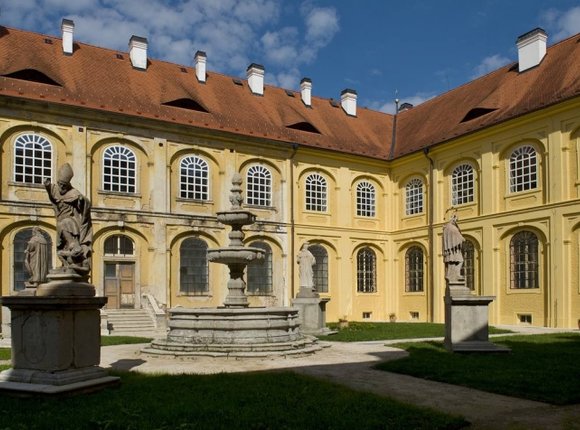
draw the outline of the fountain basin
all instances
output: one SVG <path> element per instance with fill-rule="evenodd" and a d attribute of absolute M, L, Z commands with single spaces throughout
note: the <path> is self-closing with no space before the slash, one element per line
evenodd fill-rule
<path fill-rule="evenodd" d="M 180 355 L 247 356 L 290 355 L 311 353 L 321 349 L 316 338 L 299 333 L 298 308 L 272 307 L 270 308 L 174 308 L 169 310 L 169 331 L 166 338 L 153 341 L 149 347 L 143 350 L 144 353 L 156 355 Z"/>
<path fill-rule="evenodd" d="M 246 264 L 255 260 L 263 260 L 265 257 L 265 251 L 259 248 L 247 247 L 239 246 L 241 247 L 233 247 L 208 249 L 207 252 L 208 261 L 224 264 Z"/>
<path fill-rule="evenodd" d="M 217 220 L 221 223 L 227 225 L 249 225 L 255 223 L 256 217 L 252 212 L 244 210 L 234 210 L 230 211 L 217 212 Z"/>

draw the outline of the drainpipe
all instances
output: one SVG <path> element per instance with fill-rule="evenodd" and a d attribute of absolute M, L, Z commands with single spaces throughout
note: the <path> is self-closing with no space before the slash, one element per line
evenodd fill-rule
<path fill-rule="evenodd" d="M 295 293 L 295 266 L 294 262 L 295 254 L 295 212 L 294 189 L 294 162 L 295 158 L 298 148 L 298 144 L 293 144 L 292 147 L 293 151 L 289 159 L 290 163 L 290 227 L 291 231 L 290 240 L 290 255 L 289 260 L 291 265 L 290 269 L 291 277 L 291 295 L 290 299 L 293 300 Z"/>
<path fill-rule="evenodd" d="M 423 152 L 429 163 L 429 176 L 428 199 L 428 233 L 429 257 L 428 262 L 429 284 L 426 292 L 427 294 L 427 321 L 434 322 L 434 261 L 435 257 L 434 248 L 433 213 L 434 203 L 434 186 L 433 181 L 434 165 L 434 161 L 429 155 L 429 147 L 424 147 Z"/>

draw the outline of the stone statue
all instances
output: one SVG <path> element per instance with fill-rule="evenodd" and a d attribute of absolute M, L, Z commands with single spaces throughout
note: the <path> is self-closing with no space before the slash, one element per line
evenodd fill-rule
<path fill-rule="evenodd" d="M 74 174 L 71 165 L 66 162 L 58 171 L 57 184 L 51 184 L 50 179 L 45 180 L 44 184 L 50 200 L 54 207 L 57 224 L 56 253 L 62 263 L 61 272 L 75 273 L 85 278 L 89 275 L 91 266 L 92 242 L 92 226 L 90 210 L 90 201 L 72 186 L 70 182 Z"/>
<path fill-rule="evenodd" d="M 465 239 L 462 234 L 457 223 L 457 216 L 454 214 L 449 221 L 443 228 L 443 253 L 445 266 L 446 270 L 445 277 L 448 282 L 457 282 L 461 280 L 461 271 L 464 261 L 462 250 L 462 246 Z"/>
<path fill-rule="evenodd" d="M 47 276 L 49 268 L 49 256 L 48 243 L 38 227 L 34 227 L 33 230 L 32 236 L 27 245 L 25 252 L 25 265 L 30 275 L 29 279 L 26 283 L 27 287 L 37 287 L 39 284 L 47 282 Z"/>
<path fill-rule="evenodd" d="M 313 267 L 316 263 L 316 260 L 312 253 L 308 249 L 310 244 L 307 242 L 303 244 L 303 245 L 297 257 L 297 261 L 299 265 L 299 273 L 300 287 L 314 289 L 313 272 Z"/>

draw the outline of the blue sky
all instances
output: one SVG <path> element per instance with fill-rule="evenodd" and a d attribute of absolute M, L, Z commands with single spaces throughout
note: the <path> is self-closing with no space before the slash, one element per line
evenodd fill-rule
<path fill-rule="evenodd" d="M 129 38 L 133 35 L 148 37 L 150 57 L 192 66 L 194 52 L 204 50 L 208 57 L 208 70 L 245 78 L 246 66 L 255 61 L 265 66 L 267 83 L 298 90 L 301 77 L 312 78 L 314 96 L 339 98 L 342 89 L 351 88 L 357 91 L 360 105 L 392 113 L 394 97 L 415 105 L 517 59 L 516 37 L 539 26 L 549 33 L 548 45 L 580 32 L 580 5 L 578 0 L 426 0 L 422 1 L 352 0 L 100 0 L 9 0 L 0 6 L 0 24 L 59 36 L 61 18 L 69 18 L 75 21 L 75 40 L 126 52 Z"/>

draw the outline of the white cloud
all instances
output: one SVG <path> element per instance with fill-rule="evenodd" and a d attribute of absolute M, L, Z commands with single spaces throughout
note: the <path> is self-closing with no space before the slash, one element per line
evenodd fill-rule
<path fill-rule="evenodd" d="M 307 12 L 305 17 L 306 27 L 306 40 L 308 41 L 318 48 L 325 46 L 330 42 L 339 29 L 339 22 L 336 9 L 329 7 L 325 8 L 314 8 Z"/>
<path fill-rule="evenodd" d="M 549 33 L 553 42 L 558 41 L 578 33 L 580 32 L 580 5 L 563 12 L 556 9 L 550 9 L 543 12 L 541 16 L 542 21 L 544 22 Z"/>
<path fill-rule="evenodd" d="M 473 79 L 482 76 L 495 70 L 509 63 L 511 60 L 499 54 L 494 54 L 496 55 L 489 56 L 483 59 L 479 65 L 474 68 L 474 72 L 470 78 Z"/>

